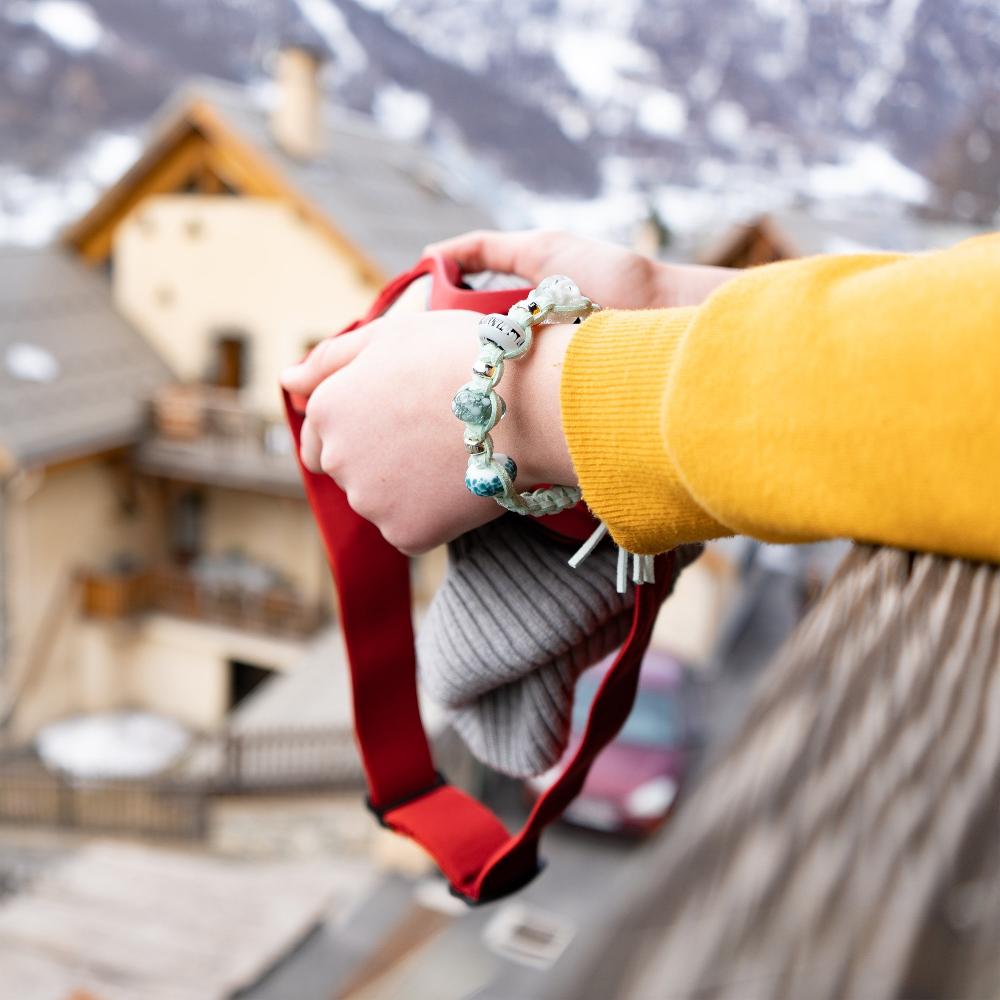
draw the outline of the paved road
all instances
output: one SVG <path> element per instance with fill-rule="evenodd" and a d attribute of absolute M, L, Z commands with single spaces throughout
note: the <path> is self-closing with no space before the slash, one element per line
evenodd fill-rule
<path fill-rule="evenodd" d="M 543 972 L 514 963 L 494 954 L 482 941 L 483 930 L 503 906 L 530 906 L 562 920 L 572 929 L 601 911 L 595 902 L 613 886 L 624 864 L 640 863 L 645 847 L 559 825 L 547 833 L 544 852 L 548 863 L 541 875 L 517 897 L 516 904 L 504 903 L 473 909 L 462 907 L 457 915 L 435 931 L 405 971 L 406 996 L 415 1000 L 448 1000 L 474 996 L 492 1000 L 509 997 L 528 998 L 538 991 Z M 323 925 L 259 984 L 239 996 L 245 1000 L 329 1000 L 349 984 L 375 952 L 420 905 L 415 899 L 416 882 L 388 875 L 366 901 L 345 919 Z M 358 993 L 367 997 L 391 996 L 396 992 L 391 983 L 373 984 Z"/>

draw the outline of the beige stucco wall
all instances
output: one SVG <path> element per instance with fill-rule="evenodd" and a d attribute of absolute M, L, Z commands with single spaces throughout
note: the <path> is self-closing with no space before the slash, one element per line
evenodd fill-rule
<path fill-rule="evenodd" d="M 86 678 L 86 692 L 80 708 L 90 710 L 105 707 L 141 707 L 169 715 L 196 729 L 213 729 L 226 717 L 229 699 L 229 660 L 238 660 L 277 670 L 289 670 L 305 655 L 303 642 L 276 638 L 155 613 L 125 622 L 83 621 L 79 630 L 80 676 Z"/>
<path fill-rule="evenodd" d="M 140 485 L 137 506 L 128 514 L 121 504 L 126 482 L 119 468 L 99 459 L 20 477 L 9 489 L 6 522 L 8 552 L 12 688 L 16 687 L 33 654 L 34 669 L 13 723 L 16 737 L 27 738 L 46 722 L 72 713 L 139 706 L 168 713 L 197 728 L 216 727 L 225 717 L 229 696 L 229 659 L 236 659 L 276 669 L 289 669 L 304 655 L 304 644 L 161 615 L 150 615 L 114 622 L 88 620 L 80 615 L 79 593 L 71 585 L 79 568 L 105 566 L 114 555 L 124 552 L 153 562 L 163 551 L 164 526 L 158 495 L 150 484 Z M 205 511 L 209 552 L 239 547 L 256 558 L 283 568 L 311 601 L 329 593 L 330 584 L 314 526 L 302 501 L 211 489 Z"/>
<path fill-rule="evenodd" d="M 377 290 L 361 277 L 353 261 L 289 206 L 277 201 L 243 197 L 191 195 L 166 195 L 149 198 L 117 231 L 114 252 L 113 284 L 116 304 L 185 379 L 203 379 L 212 361 L 216 334 L 222 330 L 239 330 L 249 339 L 249 379 L 245 394 L 249 406 L 264 414 L 277 416 L 281 410 L 276 381 L 279 371 L 302 355 L 307 344 L 345 325 L 364 311 Z"/>
<path fill-rule="evenodd" d="M 27 694 L 16 716 L 15 734 L 21 739 L 29 738 L 45 723 L 71 714 L 126 708 L 141 708 L 170 715 L 196 730 L 215 730 L 226 718 L 230 694 L 229 660 L 234 659 L 277 670 L 289 670 L 304 656 L 305 646 L 299 641 L 273 638 L 214 625 L 155 614 L 117 621 L 77 618 L 67 627 L 67 638 Z"/>
<path fill-rule="evenodd" d="M 59 715 L 69 710 L 80 698 L 80 677 L 71 669 L 76 653 L 75 627 L 78 603 L 72 587 L 73 573 L 82 566 L 105 565 L 116 553 L 142 554 L 151 525 L 139 512 L 127 514 L 122 504 L 124 482 L 119 471 L 102 458 L 61 468 L 22 475 L 10 485 L 6 522 L 9 581 L 10 680 L 15 688 L 33 656 L 47 668 L 28 690 L 21 720 L 26 726 L 38 715 Z"/>
<path fill-rule="evenodd" d="M 305 600 L 311 603 L 329 603 L 332 595 L 331 577 L 320 538 L 306 501 L 233 490 L 212 488 L 205 492 L 204 527 L 205 551 L 214 555 L 235 549 L 260 562 L 278 569 L 294 583 Z"/>

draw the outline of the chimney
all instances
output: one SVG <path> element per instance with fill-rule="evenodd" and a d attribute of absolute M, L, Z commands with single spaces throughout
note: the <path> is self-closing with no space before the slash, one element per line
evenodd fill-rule
<path fill-rule="evenodd" d="M 310 159 L 321 151 L 323 143 L 323 97 L 319 78 L 323 57 L 317 49 L 301 43 L 291 43 L 283 46 L 277 53 L 276 66 L 277 100 L 271 118 L 271 129 L 274 140 L 287 154 L 300 159 Z"/>

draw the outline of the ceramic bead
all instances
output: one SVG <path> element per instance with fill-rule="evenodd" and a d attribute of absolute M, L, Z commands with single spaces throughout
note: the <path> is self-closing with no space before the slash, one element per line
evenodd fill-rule
<path fill-rule="evenodd" d="M 570 308 L 578 305 L 582 297 L 578 286 L 573 280 L 564 275 L 554 275 L 544 279 L 536 290 L 535 300 L 548 299 L 558 309 Z"/>
<path fill-rule="evenodd" d="M 512 480 L 516 477 L 516 464 L 512 458 L 501 453 L 494 453 L 492 463 L 484 466 L 474 459 L 469 462 L 465 478 L 466 487 L 475 495 L 485 497 L 492 497 L 504 493 L 504 484 L 494 468 L 493 463 L 497 464 L 502 465 Z"/>
<path fill-rule="evenodd" d="M 482 343 L 493 343 L 507 351 L 519 350 L 524 345 L 526 337 L 524 329 L 517 323 L 508 317 L 501 314 L 488 314 L 481 319 L 479 325 L 479 338 Z"/>
<path fill-rule="evenodd" d="M 451 408 L 453 413 L 457 418 L 465 423 L 475 427 L 487 427 L 492 411 L 490 396 L 489 392 L 483 392 L 478 386 L 467 383 L 458 390 L 453 399 Z M 497 420 L 501 418 L 506 410 L 505 401 L 498 394 L 497 399 Z"/>
<path fill-rule="evenodd" d="M 458 390 L 453 398 L 451 408 L 454 415 L 460 420 L 468 424 L 479 426 L 484 426 L 488 421 L 492 411 L 489 395 L 480 392 L 468 385 L 464 385 Z"/>

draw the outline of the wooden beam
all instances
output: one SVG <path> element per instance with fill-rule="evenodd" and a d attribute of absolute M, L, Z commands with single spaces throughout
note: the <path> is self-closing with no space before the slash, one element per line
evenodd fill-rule
<path fill-rule="evenodd" d="M 157 162 L 150 164 L 148 169 L 135 184 L 119 187 L 89 222 L 88 226 L 67 233 L 67 239 L 88 262 L 101 263 L 109 257 L 117 228 L 145 199 L 153 195 L 177 192 L 199 177 L 206 161 L 206 140 L 198 131 L 193 129 L 173 147 L 165 151 Z"/>
<path fill-rule="evenodd" d="M 115 232 L 124 219 L 151 195 L 175 193 L 193 184 L 202 193 L 218 193 L 226 185 L 242 195 L 277 198 L 292 206 L 306 222 L 314 226 L 344 256 L 353 262 L 362 278 L 377 288 L 388 279 L 382 268 L 340 230 L 329 217 L 302 195 L 266 153 L 240 135 L 207 100 L 195 100 L 165 127 L 132 168 L 112 187 L 83 218 L 65 230 L 61 239 L 91 263 L 103 263 L 111 253 Z"/>
<path fill-rule="evenodd" d="M 211 168 L 207 158 L 199 171 L 196 181 L 197 189 L 200 194 L 211 195 L 220 195 L 225 193 L 226 185 L 222 178 Z"/>

